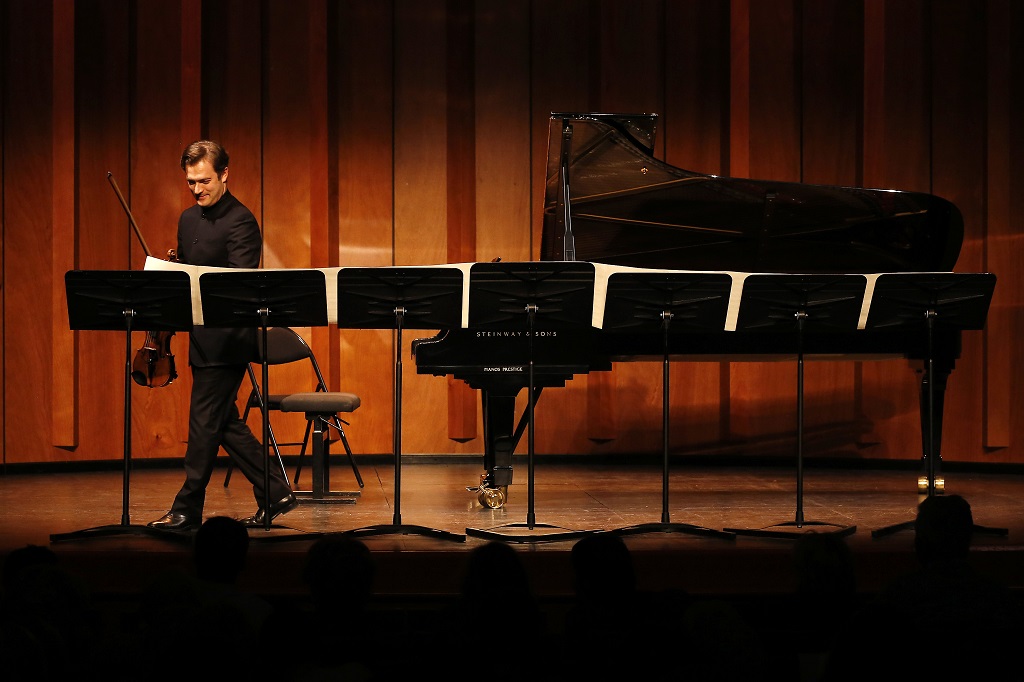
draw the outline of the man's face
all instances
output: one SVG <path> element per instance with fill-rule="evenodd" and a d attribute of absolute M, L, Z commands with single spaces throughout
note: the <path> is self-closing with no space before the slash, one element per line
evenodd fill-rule
<path fill-rule="evenodd" d="M 218 176 L 213 167 L 209 162 L 204 159 L 193 165 L 186 167 L 186 181 L 197 203 L 203 207 L 209 207 L 217 203 L 222 197 L 226 191 L 226 183 L 229 169 L 225 168 L 222 174 Z"/>

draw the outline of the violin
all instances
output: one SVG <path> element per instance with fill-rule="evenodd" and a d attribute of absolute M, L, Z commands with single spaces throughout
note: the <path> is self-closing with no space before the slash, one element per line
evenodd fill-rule
<path fill-rule="evenodd" d="M 175 359 L 171 351 L 170 343 L 175 331 L 148 331 L 144 344 L 137 350 L 132 362 L 131 377 L 137 384 L 151 388 L 167 386 L 177 378 Z M 169 249 L 167 259 L 172 262 L 178 262 L 175 250 Z"/>
<path fill-rule="evenodd" d="M 171 339 L 174 335 L 174 331 L 149 331 L 146 335 L 145 342 L 136 352 L 131 367 L 131 377 L 137 384 L 151 388 L 164 387 L 173 382 L 177 377 L 174 357 L 171 351 Z M 147 256 L 152 255 L 130 210 L 128 205 L 111 173 L 108 171 L 107 177 L 128 217 L 135 234 Z M 167 251 L 167 261 L 179 262 L 174 248 Z"/>

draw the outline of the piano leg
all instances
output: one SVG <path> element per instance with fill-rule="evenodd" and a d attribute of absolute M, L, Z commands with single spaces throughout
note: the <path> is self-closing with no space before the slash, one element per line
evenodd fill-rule
<path fill-rule="evenodd" d="M 484 422 L 484 470 L 479 486 L 467 488 L 473 492 L 477 492 L 481 505 L 494 509 L 502 507 L 507 499 L 507 489 L 513 478 L 513 454 L 528 424 L 528 411 L 523 414 L 514 429 L 515 419 L 515 401 L 522 386 L 510 386 L 509 388 L 493 389 L 481 389 L 481 394 Z M 542 391 L 542 386 L 535 389 L 533 400 L 535 406 Z"/>
<path fill-rule="evenodd" d="M 485 441 L 484 446 L 484 464 L 487 485 L 494 487 L 509 486 L 512 481 L 512 456 L 515 446 L 513 431 L 516 391 L 510 394 L 504 392 L 498 393 L 492 390 L 482 390 Z"/>
<path fill-rule="evenodd" d="M 934 451 L 934 492 L 941 495 L 944 491 L 944 477 L 941 472 L 941 443 L 944 408 L 944 397 L 948 378 L 952 370 L 952 365 L 935 361 L 934 366 L 934 436 L 935 441 L 933 450 L 929 441 L 931 431 L 929 429 L 929 377 L 926 368 L 921 368 L 920 399 L 922 458 L 922 471 L 918 479 L 918 494 L 927 494 L 929 479 L 929 453 Z"/>

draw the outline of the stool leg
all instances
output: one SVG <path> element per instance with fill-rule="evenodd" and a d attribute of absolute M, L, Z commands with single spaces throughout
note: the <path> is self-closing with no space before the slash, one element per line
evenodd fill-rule
<path fill-rule="evenodd" d="M 322 415 L 313 415 L 313 419 L 309 422 L 313 424 L 312 482 L 312 500 L 323 500 L 326 492 L 329 488 L 328 477 L 326 462 L 328 455 L 329 442 L 327 430 L 325 426 L 325 420 Z"/>

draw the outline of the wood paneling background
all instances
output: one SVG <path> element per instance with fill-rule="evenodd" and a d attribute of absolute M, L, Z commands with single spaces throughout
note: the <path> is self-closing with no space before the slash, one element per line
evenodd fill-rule
<path fill-rule="evenodd" d="M 177 216 L 191 201 L 177 163 L 182 147 L 201 136 L 219 139 L 232 154 L 230 188 L 257 215 L 265 235 L 264 265 L 271 267 L 386 266 L 537 258 L 549 114 L 553 111 L 655 112 L 660 115 L 657 155 L 674 166 L 729 176 L 926 191 L 951 199 L 964 213 L 966 233 L 957 271 L 993 271 L 999 279 L 986 330 L 965 333 L 963 351 L 949 383 L 941 450 L 948 461 L 1024 463 L 1024 421 L 1012 402 L 1012 387 L 1024 383 L 1015 348 L 1022 333 L 1022 180 L 1024 94 L 1024 8 L 1011 0 L 223 0 L 136 2 L 127 0 L 0 0 L 0 118 L 2 157 L 0 192 L 2 456 L 5 463 L 105 460 L 121 458 L 123 334 L 68 331 L 63 277 L 69 269 L 141 269 L 145 256 L 106 178 L 113 174 L 156 257 L 174 245 Z M 702 362 L 672 366 L 674 451 L 790 456 L 795 426 L 795 368 L 789 363 Z M 807 363 L 805 452 L 809 455 L 916 460 L 921 449 L 916 372 L 905 361 Z M 657 452 L 660 446 L 660 363 L 624 363 L 545 392 L 538 409 L 537 453 L 624 454 Z M 348 433 L 357 455 L 391 452 L 395 338 L 384 330 L 305 329 L 332 388 L 362 395 Z M 451 378 L 417 375 L 408 347 L 418 331 L 404 334 L 403 450 L 408 454 L 480 454 L 482 449 L 479 396 Z M 187 338 L 173 340 L 181 378 L 167 389 L 132 389 L 133 458 L 179 457 L 184 451 L 188 403 Z M 310 389 L 312 378 L 300 370 L 274 368 L 273 390 Z M 283 440 L 301 430 L 301 420 L 281 418 L 274 427 Z"/>

